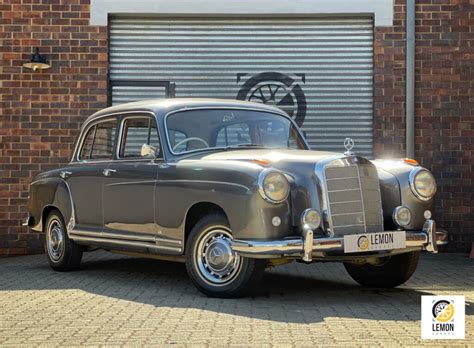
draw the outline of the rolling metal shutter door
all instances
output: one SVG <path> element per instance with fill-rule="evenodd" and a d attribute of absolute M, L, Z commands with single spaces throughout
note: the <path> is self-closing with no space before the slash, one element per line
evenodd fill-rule
<path fill-rule="evenodd" d="M 176 97 L 209 97 L 253 100 L 268 99 L 289 112 L 302 126 L 313 149 L 343 151 L 343 140 L 347 137 L 354 138 L 356 153 L 372 157 L 373 119 L 373 19 L 368 17 L 284 18 L 239 19 L 235 18 L 117 18 L 110 19 L 110 80 L 153 80 L 168 81 L 176 84 Z M 143 89 L 143 96 L 138 89 L 112 90 L 113 103 L 149 98 L 151 90 Z M 155 97 L 163 96 L 157 93 Z"/>

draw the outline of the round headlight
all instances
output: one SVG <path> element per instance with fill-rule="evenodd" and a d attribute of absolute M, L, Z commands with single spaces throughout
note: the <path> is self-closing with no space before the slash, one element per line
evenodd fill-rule
<path fill-rule="evenodd" d="M 305 226 L 306 225 L 313 230 L 317 229 L 320 226 L 321 222 L 321 216 L 318 211 L 317 211 L 313 209 L 307 209 L 302 213 L 301 220 L 303 226 Z"/>
<path fill-rule="evenodd" d="M 285 176 L 281 173 L 277 171 L 273 170 L 266 170 L 261 173 L 259 177 L 259 191 L 264 199 L 273 203 L 279 203 L 283 201 L 287 198 L 289 194 L 290 188 L 289 184 Z"/>
<path fill-rule="evenodd" d="M 435 195 L 436 191 L 436 182 L 434 176 L 428 170 L 421 168 L 414 168 L 410 174 L 410 186 L 413 192 L 419 199 L 424 200 L 429 200 Z"/>
<path fill-rule="evenodd" d="M 396 224 L 402 227 L 405 227 L 409 225 L 411 221 L 411 212 L 407 207 L 401 206 L 399 206 L 394 209 L 393 214 L 393 219 Z"/>

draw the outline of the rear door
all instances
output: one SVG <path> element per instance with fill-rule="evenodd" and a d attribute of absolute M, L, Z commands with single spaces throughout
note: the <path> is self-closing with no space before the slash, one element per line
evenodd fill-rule
<path fill-rule="evenodd" d="M 75 220 L 74 227 L 71 234 L 86 237 L 100 237 L 103 226 L 102 199 L 103 181 L 103 172 L 108 166 L 113 157 L 113 151 L 115 144 L 117 121 L 116 117 L 108 117 L 92 123 L 84 130 L 83 136 L 80 140 L 79 150 L 73 166 L 71 166 L 71 170 L 63 173 L 65 179 L 71 191 L 72 198 L 74 205 Z"/>
<path fill-rule="evenodd" d="M 116 157 L 110 164 L 104 177 L 103 205 L 104 217 L 104 237 L 122 240 L 126 245 L 126 241 L 145 242 L 154 242 L 158 231 L 155 222 L 154 201 L 155 189 L 161 155 L 161 147 L 155 117 L 151 115 L 135 114 L 137 115 L 128 115 L 121 120 L 119 140 Z M 146 156 L 141 156 L 141 149 L 144 144 L 151 145 L 157 149 L 157 158 Z"/>

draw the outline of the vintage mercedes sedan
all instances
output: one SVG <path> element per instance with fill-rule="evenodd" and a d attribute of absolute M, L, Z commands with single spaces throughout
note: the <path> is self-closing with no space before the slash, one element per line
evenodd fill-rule
<path fill-rule="evenodd" d="M 433 175 L 414 160 L 402 159 L 372 161 L 352 153 L 353 140 L 341 138 L 342 153 L 312 151 L 294 121 L 278 108 L 257 103 L 204 99 L 171 99 L 136 102 L 107 108 L 89 117 L 83 126 L 70 163 L 65 167 L 39 174 L 31 184 L 27 218 L 24 224 L 36 231 L 45 233 L 45 252 L 53 270 L 66 271 L 79 269 L 83 252 L 101 249 L 139 256 L 184 262 L 190 277 L 198 289 L 209 296 L 232 297 L 240 296 L 252 290 L 266 267 L 279 265 L 294 260 L 307 263 L 322 261 L 343 262 L 350 276 L 364 287 L 395 287 L 407 281 L 415 271 L 421 250 L 436 253 L 439 245 L 447 243 L 447 232 L 437 229 L 432 216 L 436 186 Z"/>

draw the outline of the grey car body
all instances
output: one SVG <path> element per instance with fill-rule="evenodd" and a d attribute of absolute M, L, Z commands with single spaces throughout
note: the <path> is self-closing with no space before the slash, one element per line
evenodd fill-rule
<path fill-rule="evenodd" d="M 274 107 L 261 104 L 235 101 L 204 99 L 171 99 L 136 102 L 111 107 L 98 112 L 88 118 L 82 127 L 71 162 L 62 168 L 39 174 L 31 183 L 26 225 L 39 232 L 44 231 L 48 213 L 53 209 L 60 211 L 64 219 L 68 237 L 76 243 L 91 249 L 99 247 L 104 249 L 139 253 L 145 256 L 174 256 L 178 259 L 184 255 L 189 232 L 200 218 L 210 212 L 221 212 L 228 220 L 233 236 L 232 251 L 249 258 L 272 259 L 335 260 L 343 261 L 375 258 L 423 249 L 435 252 L 438 244 L 446 243 L 446 232 L 439 231 L 430 216 L 424 216 L 426 211 L 433 211 L 434 199 L 420 199 L 412 187 L 411 176 L 422 167 L 399 160 L 381 160 L 369 161 L 350 152 L 338 153 L 310 150 L 300 130 L 298 134 L 302 149 L 246 148 L 231 148 L 175 153 L 171 147 L 165 118 L 175 113 L 193 110 L 237 110 L 249 112 L 263 112 L 288 119 L 296 126 L 284 112 Z M 162 149 L 158 157 L 145 157 L 137 159 L 118 158 L 118 143 L 123 130 L 123 119 L 134 117 L 151 117 L 156 122 Z M 399 206 L 407 207 L 411 212 L 411 222 L 402 228 L 407 234 L 405 248 L 354 254 L 344 252 L 344 236 L 348 234 L 402 230 L 394 223 L 393 212 Z M 337 215 L 330 187 L 330 175 L 338 176 L 349 167 L 357 171 L 357 190 L 363 195 L 364 224 L 347 229 L 335 218 L 338 214 L 350 222 L 353 206 L 347 204 Z M 86 132 L 96 123 L 108 119 L 116 121 L 114 158 L 103 160 L 81 160 L 79 156 Z M 260 190 L 262 173 L 274 170 L 283 173 L 291 188 L 288 198 L 277 204 L 265 199 Z M 306 234 L 302 215 L 309 208 L 321 213 L 322 225 Z M 332 182 L 342 184 L 341 189 L 355 190 L 349 186 L 352 179 Z M 364 189 L 374 191 L 373 198 L 365 197 Z M 279 217 L 280 223 L 272 223 L 273 217 Z"/>

